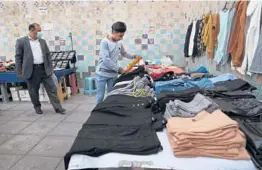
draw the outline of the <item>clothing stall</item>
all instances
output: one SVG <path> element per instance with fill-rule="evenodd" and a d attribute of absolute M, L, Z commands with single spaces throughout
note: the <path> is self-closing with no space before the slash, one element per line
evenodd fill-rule
<path fill-rule="evenodd" d="M 103 102 L 98 104 L 92 111 L 90 116 L 79 132 L 71 148 L 64 158 L 65 167 L 69 169 L 102 168 L 118 168 L 122 167 L 168 169 L 200 170 L 235 170 L 255 170 L 262 167 L 261 156 L 261 128 L 262 104 L 255 95 L 256 88 L 242 79 L 230 73 L 215 75 L 203 66 L 193 71 L 187 72 L 175 66 L 164 66 L 153 64 L 139 66 L 122 75 L 116 80 L 113 91 L 108 94 Z M 261 73 L 257 65 L 261 60 L 259 43 L 261 38 L 260 25 L 262 1 L 237 1 L 229 5 L 227 1 L 224 7 L 219 13 L 208 12 L 200 19 L 192 21 L 187 28 L 184 47 L 184 56 L 188 58 L 205 57 L 219 65 L 231 64 L 232 68 L 243 74 L 256 73 Z M 246 24 L 246 19 L 250 19 L 249 28 Z M 245 36 L 246 26 L 248 36 Z"/>

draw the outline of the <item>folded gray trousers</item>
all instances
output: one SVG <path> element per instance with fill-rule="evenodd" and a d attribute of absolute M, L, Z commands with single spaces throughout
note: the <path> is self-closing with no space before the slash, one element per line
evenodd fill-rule
<path fill-rule="evenodd" d="M 151 88 L 149 86 L 151 82 L 149 81 L 147 77 L 142 77 L 137 76 L 128 84 L 125 87 L 116 89 L 107 94 L 107 97 L 113 95 L 117 95 L 121 94 L 122 95 L 126 95 L 138 97 L 143 97 L 154 96 L 154 90 Z"/>
<path fill-rule="evenodd" d="M 199 93 L 195 95 L 195 96 L 191 102 L 187 103 L 184 102 L 179 100 L 171 101 L 165 105 L 167 106 L 166 107 L 165 116 L 167 119 L 171 117 L 193 117 L 200 112 L 204 110 L 209 111 L 207 112 L 212 112 L 217 109 L 218 109 L 218 106 L 209 99 Z"/>

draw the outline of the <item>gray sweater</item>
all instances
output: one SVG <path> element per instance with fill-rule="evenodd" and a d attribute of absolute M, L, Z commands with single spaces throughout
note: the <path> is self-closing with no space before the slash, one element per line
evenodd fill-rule
<path fill-rule="evenodd" d="M 96 74 L 100 75 L 101 76 L 108 77 L 110 78 L 117 77 L 118 73 L 122 68 L 119 66 L 118 65 L 118 59 L 120 55 L 129 59 L 134 59 L 135 57 L 135 55 L 128 54 L 125 50 L 121 41 L 116 42 L 108 39 L 109 38 L 104 38 L 101 42 L 100 47 L 100 51 L 99 56 L 100 56 L 96 70 Z"/>

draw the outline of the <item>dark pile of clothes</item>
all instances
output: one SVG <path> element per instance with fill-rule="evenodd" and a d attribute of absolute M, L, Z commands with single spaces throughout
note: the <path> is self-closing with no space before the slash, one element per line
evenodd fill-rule
<path fill-rule="evenodd" d="M 117 94 L 106 96 L 106 99 L 95 107 L 91 113 L 91 115 L 81 128 L 69 152 L 64 157 L 65 166 L 67 169 L 71 156 L 74 154 L 81 154 L 96 157 L 111 152 L 140 155 L 148 155 L 157 153 L 163 149 L 155 131 L 162 131 L 166 123 L 165 119 L 161 113 L 154 113 L 151 111 L 156 102 L 156 98 L 152 96 L 142 97 L 138 97 L 129 95 Z M 137 77 L 138 76 L 143 77 L 147 76 L 143 68 L 139 68 L 140 71 L 136 70 L 133 72 L 122 75 L 116 80 L 115 87 L 115 91 L 119 88 L 118 84 L 122 82 L 129 81 Z M 153 84 L 148 84 L 148 86 L 153 86 Z"/>

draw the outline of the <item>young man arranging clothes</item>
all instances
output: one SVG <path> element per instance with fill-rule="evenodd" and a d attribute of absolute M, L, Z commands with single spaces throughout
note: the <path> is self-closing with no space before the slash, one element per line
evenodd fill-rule
<path fill-rule="evenodd" d="M 118 75 L 118 74 L 122 74 L 124 70 L 119 66 L 118 65 L 118 59 L 120 55 L 129 59 L 133 59 L 137 57 L 140 58 L 142 56 L 132 55 L 126 52 L 121 41 L 127 29 L 126 24 L 122 22 L 117 22 L 112 25 L 112 33 L 101 41 L 100 48 L 100 52 L 99 56 L 100 56 L 97 68 L 96 69 L 96 81 L 97 93 L 96 100 L 97 104 L 103 101 L 105 93 L 105 88 L 107 84 L 107 92 L 109 93 L 113 88 L 113 84 Z"/>

